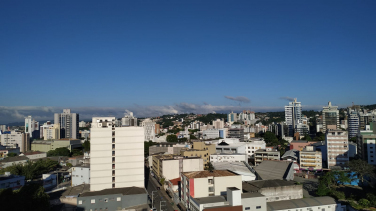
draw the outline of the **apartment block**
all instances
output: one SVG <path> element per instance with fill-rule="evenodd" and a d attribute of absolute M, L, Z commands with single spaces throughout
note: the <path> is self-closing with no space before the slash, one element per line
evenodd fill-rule
<path fill-rule="evenodd" d="M 376 135 L 374 131 L 374 130 L 361 130 L 357 136 L 357 153 L 361 159 L 367 161 L 369 164 L 376 165 Z M 371 125 L 372 129 L 374 129 L 373 127 L 373 123 L 371 123 Z"/>
<path fill-rule="evenodd" d="M 182 173 L 181 179 L 182 191 L 181 195 L 183 204 L 188 208 L 194 207 L 191 204 L 192 198 L 196 198 L 212 196 L 219 196 L 227 193 L 227 187 L 235 187 L 241 190 L 242 188 L 242 179 L 241 175 L 237 175 L 229 171 L 225 170 L 215 170 L 213 171 L 206 171 L 186 172 Z"/>
<path fill-rule="evenodd" d="M 20 152 L 25 152 L 30 150 L 31 149 L 30 140 L 30 134 L 17 131 L 7 131 L 0 135 L 1 144 L 0 142 L 0 144 L 9 148 L 15 148 L 19 147 L 20 148 Z"/>
<path fill-rule="evenodd" d="M 141 124 L 141 125 L 144 129 L 144 141 L 154 141 L 155 137 L 156 133 L 155 135 L 155 125 L 157 124 L 150 119 L 145 119 Z"/>
<path fill-rule="evenodd" d="M 219 130 L 217 129 L 206 129 L 208 130 L 203 130 L 203 139 L 215 139 L 220 137 L 219 132 Z"/>
<path fill-rule="evenodd" d="M 255 160 L 255 166 L 259 165 L 262 161 L 267 160 L 280 160 L 280 152 L 276 149 L 271 148 L 273 147 L 266 147 L 266 149 L 262 149 L 256 150 L 254 154 Z"/>
<path fill-rule="evenodd" d="M 198 157 L 184 158 L 183 156 L 175 155 L 154 155 L 153 158 L 153 168 L 152 168 L 154 175 L 158 178 L 165 178 L 166 180 L 177 179 L 175 178 L 180 178 L 182 172 L 200 171 L 204 171 L 203 164 L 203 159 Z"/>
<path fill-rule="evenodd" d="M 349 139 L 355 137 L 356 137 L 357 134 L 359 130 L 359 119 L 358 112 L 355 110 L 349 109 L 348 112 L 348 123 Z"/>
<path fill-rule="evenodd" d="M 244 140 L 244 129 L 242 128 L 232 128 L 228 130 L 228 138 L 236 138 L 240 140 L 242 143 Z"/>
<path fill-rule="evenodd" d="M 185 148 L 190 149 L 191 147 L 191 145 L 182 143 L 181 143 L 161 142 L 156 145 L 150 146 L 149 149 L 149 155 L 157 154 L 158 153 L 162 152 L 166 152 L 170 154 L 180 154 L 181 149 Z"/>
<path fill-rule="evenodd" d="M 321 151 L 316 151 L 316 147 L 314 146 L 306 146 L 303 150 L 299 152 L 299 157 L 300 169 L 303 170 L 322 170 L 322 155 Z"/>
<path fill-rule="evenodd" d="M 255 151 L 260 149 L 264 149 L 266 148 L 266 144 L 264 140 L 262 139 L 253 139 L 252 141 L 252 138 L 250 142 L 247 142 L 246 147 L 246 153 L 249 159 L 250 158 L 254 157 L 254 155 Z"/>
<path fill-rule="evenodd" d="M 237 117 L 237 113 L 230 112 L 232 113 L 228 114 L 227 123 L 228 121 L 231 125 L 231 123 L 237 122 L 238 118 Z"/>
<path fill-rule="evenodd" d="M 216 119 L 218 120 L 214 120 L 213 119 L 212 124 L 214 127 L 214 129 L 220 129 L 224 128 L 224 120 L 222 119 Z"/>
<path fill-rule="evenodd" d="M 140 127 L 115 127 L 115 117 L 92 117 L 91 132 L 90 169 L 90 191 L 97 191 L 105 189 L 132 187 L 144 187 L 144 128 Z"/>
<path fill-rule="evenodd" d="M 333 129 L 340 129 L 339 113 L 338 106 L 332 106 L 331 102 L 328 102 L 328 106 L 324 107 L 323 106 L 322 115 L 323 118 L 322 123 L 323 125 L 322 129 L 323 134 L 324 132 L 325 134 L 326 130 Z"/>
<path fill-rule="evenodd" d="M 328 168 L 332 168 L 336 166 L 344 167 L 349 160 L 349 153 L 348 136 L 346 131 L 329 129 L 326 133 L 326 137 L 325 144 L 327 152 L 327 166 Z"/>
<path fill-rule="evenodd" d="M 59 124 L 60 126 L 60 138 L 70 138 L 77 139 L 79 136 L 79 114 L 75 113 L 71 113 L 71 109 L 63 109 L 63 113 L 55 113 L 54 116 L 54 124 Z"/>
<path fill-rule="evenodd" d="M 33 119 L 32 120 L 32 116 L 29 116 L 25 118 L 25 133 L 28 133 L 31 139 L 32 138 L 39 138 L 39 122 L 38 122 Z"/>

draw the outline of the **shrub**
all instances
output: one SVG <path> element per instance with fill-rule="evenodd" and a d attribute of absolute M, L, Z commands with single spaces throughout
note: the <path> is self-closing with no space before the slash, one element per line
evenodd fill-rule
<path fill-rule="evenodd" d="M 345 195 L 344 192 L 337 191 L 333 191 L 332 190 L 331 195 L 338 200 L 341 199 L 345 199 Z"/>
<path fill-rule="evenodd" d="M 365 207 L 369 207 L 370 205 L 370 201 L 369 201 L 366 199 L 360 199 L 358 203 L 362 206 Z"/>

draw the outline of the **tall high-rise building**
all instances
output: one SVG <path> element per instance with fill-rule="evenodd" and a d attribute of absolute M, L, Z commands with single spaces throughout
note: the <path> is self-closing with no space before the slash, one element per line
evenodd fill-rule
<path fill-rule="evenodd" d="M 144 129 L 144 141 L 154 141 L 155 137 L 155 127 L 156 123 L 150 119 L 145 119 L 141 124 L 141 125 Z"/>
<path fill-rule="evenodd" d="M 323 108 L 322 114 L 323 120 L 323 125 L 322 129 L 324 133 L 329 129 L 340 129 L 339 113 L 338 106 L 332 106 L 331 102 L 328 102 L 328 106 L 324 107 Z"/>
<path fill-rule="evenodd" d="M 97 191 L 111 188 L 138 187 L 144 187 L 144 129 L 141 127 L 115 127 L 115 117 L 93 117 L 91 127 L 91 138 L 90 142 L 91 146 L 90 155 L 90 191 Z"/>
<path fill-rule="evenodd" d="M 285 106 L 285 119 L 286 123 L 288 126 L 288 135 L 291 137 L 293 137 L 295 131 L 295 127 L 302 119 L 302 109 L 301 102 L 297 102 L 297 100 L 295 97 L 294 101 L 291 102 L 290 101 L 288 106 Z"/>
<path fill-rule="evenodd" d="M 359 119 L 358 112 L 355 110 L 349 109 L 348 112 L 348 123 L 349 139 L 355 137 L 356 137 L 357 134 L 359 130 Z"/>
<path fill-rule="evenodd" d="M 30 134 L 17 131 L 11 131 L 0 135 L 0 144 L 9 148 L 14 148 L 18 147 L 20 148 L 20 152 L 25 152 L 30 150 L 31 149 L 30 140 Z"/>
<path fill-rule="evenodd" d="M 216 119 L 218 120 L 214 120 L 213 119 L 212 124 L 214 127 L 214 129 L 223 129 L 224 127 L 224 120 L 222 119 Z"/>
<path fill-rule="evenodd" d="M 228 114 L 227 122 L 232 123 L 237 122 L 238 118 L 237 117 L 237 113 L 230 112 L 232 113 Z"/>
<path fill-rule="evenodd" d="M 344 131 L 336 129 L 329 129 L 327 130 L 326 131 L 326 138 L 325 143 L 327 155 L 327 168 L 331 168 L 335 166 L 345 166 L 349 160 L 349 153 L 348 136 L 346 131 Z"/>
<path fill-rule="evenodd" d="M 121 125 L 124 126 L 137 126 L 137 118 L 133 116 L 133 112 L 126 112 L 124 117 L 121 120 Z"/>
<path fill-rule="evenodd" d="M 79 114 L 75 113 L 71 113 L 71 109 L 63 109 L 63 113 L 55 113 L 54 116 L 54 124 L 59 124 L 60 126 L 60 138 L 68 138 L 77 139 L 79 136 Z"/>
<path fill-rule="evenodd" d="M 33 119 L 32 120 L 32 116 L 29 116 L 25 118 L 25 133 L 28 133 L 31 139 L 32 138 L 39 138 L 39 122 L 38 122 Z"/>

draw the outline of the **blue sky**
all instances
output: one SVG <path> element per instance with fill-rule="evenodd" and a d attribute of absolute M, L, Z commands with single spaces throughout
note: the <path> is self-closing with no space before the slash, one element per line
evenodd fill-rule
<path fill-rule="evenodd" d="M 184 103 L 196 106 L 206 105 L 251 107 L 255 110 L 266 108 L 281 108 L 288 103 L 280 97 L 295 97 L 310 108 L 320 107 L 330 101 L 339 106 L 347 106 L 351 104 L 375 104 L 374 80 L 376 75 L 376 1 L 181 1 L 55 1 L 1 1 L 0 6 L 0 80 L 3 96 L 0 100 L 0 105 L 9 109 L 25 106 L 34 107 L 61 107 L 84 108 L 88 107 L 107 108 L 114 107 L 127 109 L 176 106 Z M 249 98 L 250 103 L 231 100 L 224 96 Z"/>

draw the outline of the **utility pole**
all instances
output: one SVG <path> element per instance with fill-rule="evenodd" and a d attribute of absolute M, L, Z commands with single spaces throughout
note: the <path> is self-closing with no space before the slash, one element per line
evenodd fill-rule
<path fill-rule="evenodd" d="M 154 204 L 153 203 L 154 197 L 153 196 L 154 192 L 158 192 L 156 191 L 152 191 L 152 208 L 154 208 Z"/>
<path fill-rule="evenodd" d="M 161 209 L 162 205 L 162 202 L 167 202 L 165 201 L 160 201 L 160 211 L 162 211 L 162 207 Z"/>

